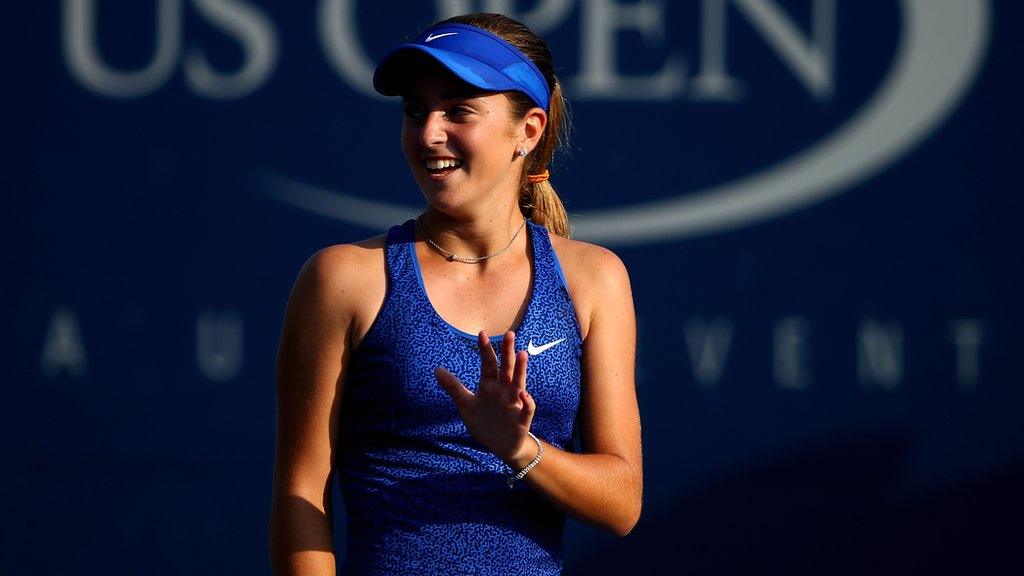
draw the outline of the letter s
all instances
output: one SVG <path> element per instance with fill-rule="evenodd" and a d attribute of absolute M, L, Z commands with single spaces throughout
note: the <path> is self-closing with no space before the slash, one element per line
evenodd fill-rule
<path fill-rule="evenodd" d="M 376 93 L 372 85 L 372 78 L 374 70 L 374 63 L 366 54 L 362 47 L 355 22 L 355 0 L 321 0 L 318 10 L 318 28 L 321 42 L 329 62 L 337 73 L 354 89 L 371 98 L 384 98 Z"/>

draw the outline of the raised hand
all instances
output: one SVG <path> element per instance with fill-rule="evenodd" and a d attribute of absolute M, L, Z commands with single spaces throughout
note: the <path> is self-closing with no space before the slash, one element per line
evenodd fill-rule
<path fill-rule="evenodd" d="M 535 445 L 527 436 L 536 407 L 532 397 L 526 390 L 527 360 L 528 356 L 526 351 L 515 352 L 515 334 L 510 331 L 505 334 L 501 349 L 501 361 L 500 365 L 486 333 L 482 330 L 478 336 L 478 347 L 481 360 L 481 378 L 475 394 L 464 386 L 454 374 L 441 367 L 435 368 L 435 376 L 442 387 L 453 400 L 471 436 L 508 464 L 525 459 L 529 461 L 536 451 Z"/>

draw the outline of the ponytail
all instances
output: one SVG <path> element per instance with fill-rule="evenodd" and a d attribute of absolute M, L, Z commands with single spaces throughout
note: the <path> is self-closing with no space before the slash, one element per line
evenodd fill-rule
<path fill-rule="evenodd" d="M 537 146 L 524 162 L 524 166 L 519 205 L 524 215 L 536 223 L 544 226 L 552 233 L 567 238 L 571 238 L 571 228 L 564 205 L 548 178 L 532 184 L 527 178 L 527 174 L 539 174 L 545 172 L 557 149 L 566 147 L 566 137 L 569 127 L 568 107 L 559 80 L 552 74 L 551 83 L 554 87 L 551 94 L 547 126 Z M 510 96 L 514 104 L 513 108 L 523 108 L 526 104 L 515 101 L 523 99 Z M 520 116 L 525 115 L 526 110 L 522 110 Z"/>
<path fill-rule="evenodd" d="M 550 232 L 563 237 L 569 238 L 571 234 L 567 213 L 561 200 L 548 180 L 534 184 L 527 183 L 528 191 L 523 195 L 530 197 L 530 211 L 528 215 L 533 222 L 545 226 Z M 522 199 L 520 205 L 521 211 L 524 207 Z M 524 210 L 524 215 L 528 214 Z"/>

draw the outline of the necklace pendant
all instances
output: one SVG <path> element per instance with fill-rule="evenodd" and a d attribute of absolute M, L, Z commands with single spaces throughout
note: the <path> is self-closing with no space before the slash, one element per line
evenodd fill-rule
<path fill-rule="evenodd" d="M 447 256 L 447 260 L 450 262 L 452 262 L 456 260 L 456 258 L 455 254 L 451 254 Z"/>

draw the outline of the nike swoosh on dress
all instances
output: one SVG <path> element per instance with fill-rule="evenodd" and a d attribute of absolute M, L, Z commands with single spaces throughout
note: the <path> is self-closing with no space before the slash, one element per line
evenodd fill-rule
<path fill-rule="evenodd" d="M 535 345 L 531 339 L 528 344 L 527 350 L 529 355 L 533 356 L 538 355 L 555 346 L 564 341 L 567 338 L 563 338 L 538 346 Z"/>

